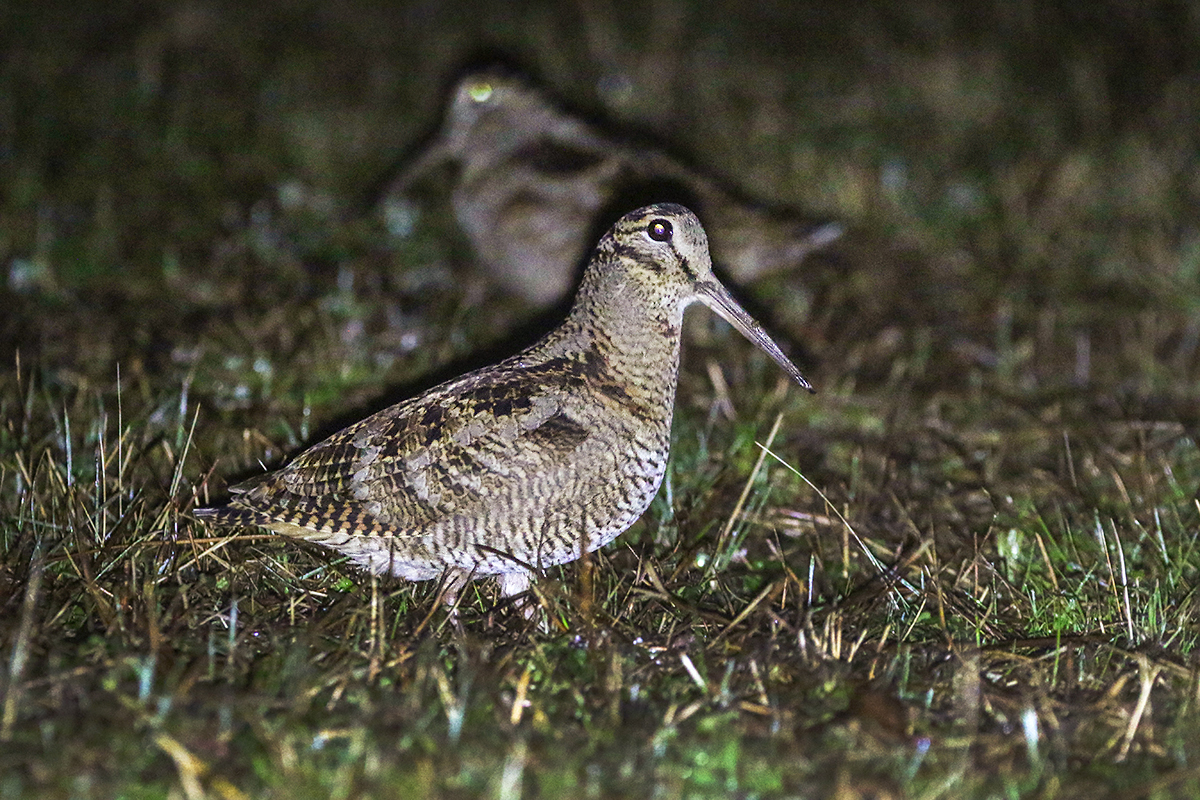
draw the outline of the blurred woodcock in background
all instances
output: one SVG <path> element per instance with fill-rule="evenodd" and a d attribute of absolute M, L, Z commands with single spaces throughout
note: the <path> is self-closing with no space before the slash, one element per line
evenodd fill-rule
<path fill-rule="evenodd" d="M 547 97 L 523 79 L 496 69 L 466 75 L 456 86 L 440 131 L 426 150 L 408 164 L 384 192 L 380 205 L 385 220 L 404 217 L 413 188 L 431 181 L 437 188 L 449 183 L 454 215 L 483 265 L 501 286 L 542 307 L 564 300 L 577 276 L 577 267 L 607 213 L 613 218 L 624 208 L 667 197 L 692 205 L 709 229 L 714 262 L 738 283 L 797 266 L 806 255 L 840 237 L 843 226 L 749 200 L 663 151 L 602 130 L 557 108 Z"/>
<path fill-rule="evenodd" d="M 197 517 L 221 525 L 258 526 L 335 549 L 371 572 L 421 581 L 445 576 L 454 592 L 471 578 L 499 576 L 505 597 L 524 592 L 534 571 L 573 560 L 610 542 L 641 516 L 660 486 L 666 467 L 679 364 L 684 309 L 695 300 L 705 303 L 775 360 L 801 387 L 812 389 L 780 349 L 713 276 L 706 234 L 695 214 L 676 204 L 659 204 L 626 214 L 602 237 L 587 267 L 568 319 L 537 344 L 497 364 L 461 376 L 364 419 L 300 454 L 287 467 L 235 487 L 229 505 L 196 510 Z"/>

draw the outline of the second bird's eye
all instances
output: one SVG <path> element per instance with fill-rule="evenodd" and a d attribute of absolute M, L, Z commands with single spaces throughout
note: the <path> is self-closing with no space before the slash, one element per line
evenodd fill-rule
<path fill-rule="evenodd" d="M 672 236 L 673 232 L 673 228 L 670 222 L 664 219 L 655 219 L 648 224 L 647 229 L 647 233 L 651 239 L 660 242 L 667 242 Z"/>

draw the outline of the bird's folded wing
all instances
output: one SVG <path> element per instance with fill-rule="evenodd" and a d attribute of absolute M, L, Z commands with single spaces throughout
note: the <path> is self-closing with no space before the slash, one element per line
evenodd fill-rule
<path fill-rule="evenodd" d="M 572 453 L 589 437 L 588 429 L 565 410 L 563 386 L 542 372 L 514 368 L 464 376 L 414 399 L 381 411 L 307 450 L 281 471 L 236 488 L 239 504 L 251 506 L 277 503 L 282 497 L 348 501 L 396 527 L 421 526 L 449 514 L 459 514 L 532 480 L 570 466 Z"/>

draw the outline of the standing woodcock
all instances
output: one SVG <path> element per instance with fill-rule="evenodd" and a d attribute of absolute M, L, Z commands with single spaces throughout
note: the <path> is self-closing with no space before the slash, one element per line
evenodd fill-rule
<path fill-rule="evenodd" d="M 842 225 L 746 198 L 717 179 L 691 167 L 665 151 L 592 124 L 560 108 L 530 82 L 498 68 L 466 74 L 455 86 L 440 131 L 428 148 L 406 166 L 383 194 L 382 209 L 385 219 L 397 215 L 407 220 L 407 197 L 417 184 L 449 185 L 455 217 L 483 265 L 501 285 L 535 305 L 551 305 L 563 299 L 571 287 L 598 219 L 617 200 L 631 200 L 629 205 L 668 195 L 691 202 L 711 227 L 715 259 L 735 282 L 743 282 L 799 265 L 807 255 L 840 237 Z"/>
<path fill-rule="evenodd" d="M 572 310 L 562 325 L 531 347 L 499 363 L 456 378 L 362 420 L 300 454 L 288 466 L 235 487 L 229 505 L 196 510 L 197 517 L 221 525 L 256 526 L 330 547 L 372 572 L 420 581 L 445 576 L 455 589 L 470 579 L 497 576 L 505 597 L 524 592 L 534 571 L 573 560 L 610 542 L 636 521 L 649 505 L 664 476 L 678 373 L 684 308 L 695 301 L 703 301 L 769 355 L 802 387 L 812 390 L 799 371 L 713 275 L 706 234 L 695 214 L 680 205 L 659 203 L 624 215 L 601 239 L 587 267 Z"/>

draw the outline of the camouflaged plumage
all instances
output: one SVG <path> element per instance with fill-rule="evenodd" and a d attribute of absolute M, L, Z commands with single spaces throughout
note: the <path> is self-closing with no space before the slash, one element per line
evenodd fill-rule
<path fill-rule="evenodd" d="M 459 584 L 472 577 L 500 576 L 504 594 L 522 592 L 532 571 L 567 562 L 608 543 L 629 527 L 648 507 L 664 476 L 679 362 L 683 311 L 694 300 L 704 301 L 774 358 L 802 387 L 809 388 L 800 373 L 712 275 L 706 236 L 696 216 L 681 206 L 660 203 L 625 215 L 601 240 L 588 267 L 573 310 L 561 326 L 532 347 L 493 366 L 471 372 L 364 419 L 300 454 L 288 466 L 234 488 L 229 505 L 197 510 L 197 516 L 218 525 L 255 525 L 333 548 L 372 572 L 422 581 L 447 574 Z"/>

